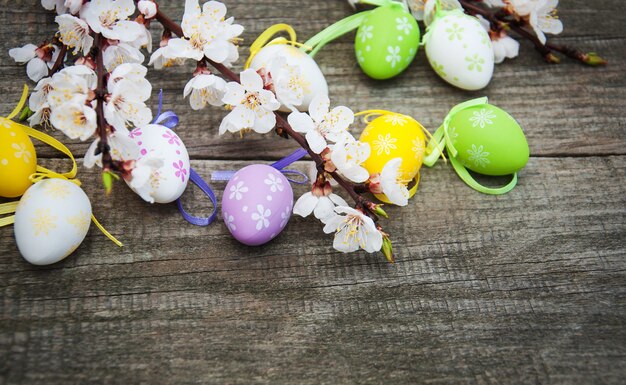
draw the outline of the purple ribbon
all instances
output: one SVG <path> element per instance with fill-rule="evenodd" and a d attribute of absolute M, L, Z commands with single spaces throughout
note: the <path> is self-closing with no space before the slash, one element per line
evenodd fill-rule
<path fill-rule="evenodd" d="M 155 124 L 159 124 L 164 126 L 172 130 L 179 122 L 179 117 L 172 111 L 167 111 L 162 113 L 163 93 L 162 88 L 159 93 L 159 97 L 158 110 L 155 118 L 152 123 Z"/>
<path fill-rule="evenodd" d="M 195 184 L 211 201 L 213 205 L 213 212 L 207 217 L 197 217 L 190 214 L 184 209 L 180 197 L 176 201 L 177 205 L 181 214 L 185 220 L 194 225 L 199 226 L 207 226 L 214 222 L 217 217 L 217 199 L 213 191 L 208 184 L 194 169 L 190 167 L 190 175 L 189 180 Z M 270 165 L 283 173 L 291 183 L 300 184 L 304 184 L 308 182 L 308 178 L 305 174 L 295 170 L 285 170 L 283 169 L 308 154 L 304 149 L 298 149 L 286 157 Z M 159 93 L 159 99 L 157 115 L 152 123 L 162 125 L 170 129 L 174 129 L 179 122 L 179 117 L 172 111 L 168 111 L 162 112 L 163 96 L 162 88 Z M 212 174 L 212 181 L 220 180 L 225 181 L 230 180 L 235 172 L 233 171 L 217 171 Z M 302 176 L 302 181 L 292 179 L 286 176 L 287 174 Z"/>
<path fill-rule="evenodd" d="M 270 165 L 282 173 L 286 177 L 289 182 L 302 185 L 308 183 L 309 179 L 305 174 L 296 170 L 285 170 L 284 168 L 299 160 L 307 155 L 307 151 L 303 149 L 298 149 L 289 155 L 278 161 Z M 223 171 L 214 171 L 211 175 L 211 181 L 229 181 L 237 171 L 225 170 Z M 302 180 L 297 180 L 289 177 L 289 175 L 294 175 L 299 176 Z"/>
<path fill-rule="evenodd" d="M 216 197 L 214 193 L 207 183 L 190 167 L 190 181 L 200 188 L 209 198 L 213 205 L 213 211 L 209 217 L 197 217 L 190 214 L 186 212 L 182 205 L 181 198 L 177 199 L 176 203 L 184 219 L 190 223 L 197 226 L 207 226 L 213 222 L 214 222 L 217 217 L 217 201 Z"/>

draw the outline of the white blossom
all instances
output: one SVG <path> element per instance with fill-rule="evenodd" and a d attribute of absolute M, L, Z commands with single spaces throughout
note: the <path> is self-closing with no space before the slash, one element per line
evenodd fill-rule
<path fill-rule="evenodd" d="M 295 111 L 288 116 L 288 121 L 294 130 L 298 132 L 304 133 L 308 144 L 315 153 L 320 154 L 328 145 L 327 141 L 336 142 L 352 137 L 347 130 L 350 125 L 354 122 L 354 114 L 349 108 L 342 106 L 336 107 L 329 111 L 330 102 L 328 97 L 324 95 L 318 95 L 313 98 L 309 107 L 309 114 Z"/>
<path fill-rule="evenodd" d="M 100 33 L 108 39 L 117 40 L 124 42 L 131 42 L 137 39 L 142 33 L 141 25 L 128 19 L 135 11 L 134 0 L 92 0 L 83 6 L 80 13 L 81 18 L 87 22 L 94 33 Z"/>
<path fill-rule="evenodd" d="M 27 75 L 32 81 L 36 82 L 48 76 L 49 69 L 53 67 L 54 63 L 58 57 L 59 53 L 59 49 L 55 46 L 53 46 L 53 52 L 50 60 L 48 61 L 42 59 L 39 54 L 40 50 L 38 47 L 33 44 L 26 44 L 24 47 L 9 49 L 9 54 L 17 63 L 26 64 Z"/>
<path fill-rule="evenodd" d="M 139 64 L 133 63 L 124 63 L 116 68 L 110 75 L 107 85 L 107 88 L 110 93 L 114 93 L 116 87 L 120 82 L 125 80 L 133 85 L 139 94 L 141 99 L 145 101 L 150 97 L 152 89 L 152 85 L 145 77 L 147 74 L 147 68 Z"/>
<path fill-rule="evenodd" d="M 341 206 L 334 209 L 334 213 L 327 221 L 323 230 L 327 234 L 335 232 L 333 247 L 337 250 L 345 253 L 355 251 L 360 248 L 370 253 L 381 251 L 383 240 L 382 234 L 378 230 L 373 220 L 357 210 L 347 207 Z"/>
<path fill-rule="evenodd" d="M 226 82 L 221 78 L 217 76 L 208 74 L 199 74 L 191 79 L 186 85 L 184 89 L 184 97 L 190 96 L 189 100 L 192 109 L 199 110 L 203 108 L 208 104 L 215 106 L 223 106 L 222 98 L 224 97 L 226 86 Z"/>
<path fill-rule="evenodd" d="M 184 37 L 170 39 L 169 44 L 175 57 L 194 59 L 198 61 L 205 57 L 218 63 L 229 65 L 238 59 L 238 52 L 234 41 L 243 31 L 243 26 L 233 23 L 233 18 L 224 20 L 226 13 L 225 5 L 216 1 L 210 1 L 204 4 L 201 10 L 197 0 L 186 0 L 183 20 L 181 25 Z"/>
<path fill-rule="evenodd" d="M 507 35 L 505 31 L 501 31 L 497 36 L 490 32 L 490 36 L 492 43 L 492 47 L 494 54 L 494 59 L 495 63 L 500 63 L 504 61 L 504 59 L 508 58 L 512 59 L 518 56 L 520 44 L 514 39 Z M 476 15 L 480 23 L 488 33 L 490 30 L 490 23 L 480 15 Z"/>
<path fill-rule="evenodd" d="M 111 72 L 118 66 L 125 63 L 133 63 L 142 64 L 145 58 L 138 48 L 130 44 L 121 42 L 116 44 L 110 45 L 103 51 L 103 60 L 107 71 Z"/>
<path fill-rule="evenodd" d="M 73 53 L 76 54 L 80 52 L 87 56 L 93 45 L 95 39 L 89 35 L 90 32 L 88 24 L 83 20 L 74 16 L 67 14 L 56 16 L 55 21 L 59 26 L 60 40 L 67 46 L 74 49 Z"/>
<path fill-rule="evenodd" d="M 65 0 L 64 5 L 68 10 L 70 14 L 78 14 L 79 12 L 82 8 L 83 4 L 83 0 Z"/>
<path fill-rule="evenodd" d="M 303 194 L 296 202 L 293 209 L 293 213 L 305 217 L 313 213 L 315 217 L 325 223 L 327 219 L 333 216 L 335 206 L 348 206 L 347 202 L 342 198 L 336 194 L 330 193 L 327 196 L 323 194 L 316 194 L 315 189 L 314 191 Z"/>
<path fill-rule="evenodd" d="M 422 19 L 427 27 L 432 23 L 435 15 L 435 10 L 436 0 L 404 0 L 405 4 L 407 4 L 411 12 L 416 19 L 422 21 Z M 459 0 L 440 0 L 440 5 L 442 10 L 463 9 L 458 1 Z"/>
<path fill-rule="evenodd" d="M 369 172 L 360 165 L 369 158 L 371 150 L 369 144 L 351 139 L 346 140 L 344 139 L 336 144 L 332 149 L 331 160 L 337 169 L 337 171 L 350 180 L 356 183 L 361 183 L 366 181 L 369 177 Z"/>
<path fill-rule="evenodd" d="M 67 12 L 67 8 L 65 6 L 65 0 L 41 0 L 41 3 L 43 7 L 47 10 L 56 10 L 59 15 L 63 14 Z"/>
<path fill-rule="evenodd" d="M 34 113 L 29 119 L 29 124 L 32 126 L 49 124 L 51 109 L 47 100 L 48 94 L 52 88 L 52 77 L 48 77 L 40 80 L 29 97 L 29 109 Z"/>
<path fill-rule="evenodd" d="M 535 6 L 530 14 L 529 22 L 541 43 L 545 45 L 546 41 L 545 33 L 554 34 L 560 34 L 563 30 L 563 25 L 556 15 L 556 8 L 558 5 L 558 0 L 534 0 Z"/>
<path fill-rule="evenodd" d="M 76 65 L 67 67 L 52 76 L 52 81 L 48 84 L 47 99 L 48 104 L 54 109 L 61 106 L 66 103 L 85 104 L 88 99 L 90 90 L 94 89 L 93 81 L 95 74 L 91 69 L 83 65 Z"/>
<path fill-rule="evenodd" d="M 85 141 L 95 133 L 97 127 L 96 112 L 91 108 L 83 104 L 70 101 L 52 109 L 50 119 L 51 124 L 66 135 L 71 139 L 78 139 Z"/>
<path fill-rule="evenodd" d="M 151 152 L 147 154 L 147 155 L 136 161 L 135 166 L 131 172 L 130 178 L 128 181 L 129 185 L 141 198 L 150 203 L 154 203 L 154 197 L 152 196 L 153 190 L 152 183 L 151 183 L 155 173 L 157 171 L 163 166 L 164 162 L 160 152 Z"/>
<path fill-rule="evenodd" d="M 139 147 L 129 136 L 123 133 L 115 132 L 108 135 L 108 144 L 110 148 L 110 153 L 113 160 L 122 161 L 132 160 L 139 157 Z M 98 137 L 91 144 L 84 157 L 83 165 L 88 168 L 92 168 L 95 164 L 102 168 L 102 153 L 96 155 L 96 151 L 100 142 L 100 138 Z"/>
<path fill-rule="evenodd" d="M 382 170 L 380 178 L 380 182 L 383 192 L 390 202 L 399 206 L 405 206 L 408 204 L 409 192 L 407 188 L 407 181 L 402 180 L 403 173 L 401 169 L 402 162 L 402 158 L 394 158 L 386 163 Z"/>
<path fill-rule="evenodd" d="M 123 79 L 115 83 L 109 99 L 104 106 L 104 115 L 106 120 L 110 124 L 118 131 L 128 133 L 127 125 L 134 126 L 140 126 L 149 123 L 152 119 L 152 112 L 144 103 L 147 99 L 146 95 L 150 96 L 151 88 L 150 82 L 147 85 L 148 89 L 139 87 L 131 80 Z"/>
<path fill-rule="evenodd" d="M 233 82 L 226 83 L 226 90 L 222 101 L 227 104 L 231 105 L 233 109 L 222 121 L 218 132 L 223 135 L 226 131 L 233 132 L 237 132 L 243 129 L 251 129 L 259 133 L 266 133 L 270 131 L 274 128 L 276 122 L 276 118 L 273 112 L 279 108 L 280 104 L 276 99 L 273 93 L 263 88 L 263 81 L 260 75 L 252 69 L 248 69 L 240 73 L 240 79 L 241 83 Z"/>
<path fill-rule="evenodd" d="M 301 69 L 299 65 L 289 65 L 284 56 L 277 56 L 268 64 L 267 69 L 271 78 L 275 93 L 278 100 L 282 105 L 292 110 L 301 105 L 303 100 L 305 89 L 307 85 L 307 80 L 303 77 Z"/>
<path fill-rule="evenodd" d="M 157 12 L 157 8 L 156 4 L 152 1 L 146 0 L 142 0 L 138 2 L 137 7 L 140 13 L 142 14 L 148 19 L 154 18 Z"/>

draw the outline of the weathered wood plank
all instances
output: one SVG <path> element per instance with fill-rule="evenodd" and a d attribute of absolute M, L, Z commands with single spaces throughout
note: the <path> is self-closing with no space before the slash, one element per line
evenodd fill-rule
<path fill-rule="evenodd" d="M 352 46 L 353 36 L 344 37 L 321 51 L 317 59 L 329 83 L 333 103 L 347 105 L 356 110 L 379 108 L 394 110 L 414 116 L 428 128 L 434 131 L 451 106 L 469 98 L 486 95 L 496 104 L 508 111 L 519 120 L 526 132 L 533 155 L 542 156 L 624 154 L 626 136 L 621 115 L 626 94 L 626 78 L 620 64 L 626 61 L 626 36 L 623 27 L 620 2 L 608 0 L 593 2 L 578 0 L 561 3 L 561 15 L 566 29 L 557 41 L 578 46 L 584 50 L 597 50 L 613 64 L 605 68 L 588 68 L 569 61 L 557 66 L 547 66 L 528 44 L 524 42 L 519 58 L 498 66 L 492 83 L 485 91 L 469 93 L 452 88 L 436 77 L 427 62 L 422 49 L 416 60 L 405 73 L 393 80 L 383 82 L 373 81 L 361 73 L 356 64 Z M 211 107 L 200 112 L 191 111 L 182 95 L 184 84 L 190 79 L 191 68 L 177 68 L 164 72 L 150 71 L 155 90 L 162 88 L 165 93 L 165 106 L 176 111 L 183 118 L 180 131 L 194 159 L 277 159 L 294 145 L 270 135 L 248 137 L 243 143 L 238 136 L 227 135 L 220 137 L 216 131 L 226 111 Z M 351 13 L 346 2 L 334 1 L 317 2 L 304 8 L 299 2 L 270 0 L 263 2 L 231 2 L 230 13 L 246 27 L 244 38 L 246 47 L 269 25 L 280 22 L 290 22 L 300 33 L 301 39 L 306 39 L 327 25 Z M 6 53 L 8 49 L 29 42 L 37 41 L 54 31 L 53 17 L 40 9 L 37 1 L 24 7 L 15 7 L 11 2 L 0 12 L 6 37 L 0 44 L 0 87 L 5 93 L 0 103 L 0 111 L 9 112 L 20 94 L 22 85 L 26 79 L 23 67 L 16 66 Z M 176 18 L 182 17 L 182 3 L 164 5 L 165 9 Z M 78 154 L 83 155 L 90 143 L 73 143 L 70 148 Z M 53 150 L 38 145 L 40 157 L 59 157 Z M 352 131 L 359 133 L 364 126 L 358 123 Z M 242 48 L 240 53 L 246 57 L 248 49 Z M 152 101 L 154 108 L 157 99 L 155 91 Z M 42 28 L 37 23 L 48 22 Z"/>
<path fill-rule="evenodd" d="M 389 208 L 393 221 L 384 224 L 396 242 L 397 264 L 389 266 L 380 255 L 340 254 L 331 250 L 330 239 L 313 219 L 293 218 L 284 233 L 265 247 L 249 248 L 234 242 L 221 222 L 204 229 L 185 224 L 173 205 L 149 206 L 120 184 L 109 199 L 103 199 L 96 174 L 82 170 L 81 178 L 101 221 L 127 244 L 121 251 L 93 229 L 75 255 L 56 265 L 39 269 L 22 261 L 12 241 L 12 229 L 1 229 L 0 284 L 0 378 L 3 383 L 208 383 L 251 384 L 421 383 L 474 384 L 529 383 L 556 384 L 623 383 L 626 346 L 624 295 L 626 226 L 624 222 L 626 156 L 532 160 L 520 176 L 520 186 L 504 197 L 485 196 L 469 189 L 444 164 L 423 172 L 421 189 L 406 209 Z M 205 176 L 212 170 L 242 167 L 244 162 L 194 161 L 193 166 Z M 208 209 L 192 189 L 185 200 L 192 211 Z M 46 161 L 47 166 L 60 167 L 59 161 Z M 305 171 L 310 164 L 299 162 L 298 168 Z M 296 187 L 298 196 L 306 188 Z"/>

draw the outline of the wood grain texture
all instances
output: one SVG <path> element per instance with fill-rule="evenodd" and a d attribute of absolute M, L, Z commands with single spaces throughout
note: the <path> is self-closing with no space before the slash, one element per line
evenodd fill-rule
<path fill-rule="evenodd" d="M 397 384 L 426 383 L 482 384 L 523 383 L 577 384 L 622 382 L 625 352 L 624 305 L 625 185 L 613 183 L 626 177 L 626 156 L 532 160 L 522 174 L 519 187 L 505 197 L 489 197 L 473 193 L 443 164 L 424 172 L 420 196 L 404 209 L 390 208 L 392 220 L 384 225 L 394 236 L 398 262 L 389 266 L 380 255 L 334 253 L 316 221 L 294 217 L 283 234 L 266 246 L 249 249 L 231 239 L 222 223 L 204 229 L 186 225 L 173 205 L 150 206 L 119 185 L 111 200 L 95 203 L 94 211 L 103 223 L 127 244 L 121 251 L 93 229 L 75 255 L 58 264 L 43 268 L 31 267 L 20 258 L 8 229 L 1 233 L 0 243 L 5 247 L 0 275 L 2 329 L 0 333 L 0 373 L 6 383 L 162 383 L 297 384 L 382 383 L 384 379 Z M 193 166 L 202 174 L 247 164 L 216 161 L 195 161 Z M 99 193 L 96 174 L 82 174 L 88 195 L 95 201 Z M 199 200 L 188 206 L 193 211 L 207 210 Z M 306 171 L 311 164 L 301 163 L 297 168 Z"/>
<path fill-rule="evenodd" d="M 19 256 L 10 227 L 0 229 L 0 384 L 386 384 L 622 384 L 626 375 L 626 184 L 626 137 L 623 114 L 626 80 L 622 66 L 626 58 L 623 3 L 616 0 L 569 0 L 559 7 L 566 31 L 556 40 L 599 52 L 613 64 L 598 70 L 567 61 L 557 66 L 549 66 L 524 42 L 518 59 L 498 66 L 492 84 L 482 93 L 466 93 L 447 86 L 433 75 L 422 52 L 404 75 L 387 82 L 371 81 L 359 72 L 353 57 L 352 36 L 344 37 L 321 51 L 317 59 L 328 80 L 333 102 L 357 109 L 386 108 L 412 115 L 433 130 L 453 104 L 484 93 L 522 122 L 533 154 L 515 190 L 501 197 L 481 195 L 465 186 L 447 164 L 423 170 L 419 193 L 406 208 L 388 208 L 392 219 L 382 223 L 394 240 L 397 263 L 390 266 L 381 255 L 336 253 L 316 220 L 294 217 L 279 238 L 262 247 L 244 247 L 232 239 L 221 221 L 205 229 L 186 224 L 174 205 L 148 205 L 120 183 L 109 198 L 104 197 L 95 170 L 80 169 L 80 177 L 100 221 L 126 245 L 120 250 L 93 228 L 73 256 L 50 267 L 34 267 Z M 253 162 L 279 158 L 295 148 L 295 143 L 273 137 L 218 137 L 216 128 L 224 112 L 214 108 L 192 113 L 181 91 L 189 76 L 187 67 L 150 74 L 155 89 L 164 88 L 165 106 L 181 115 L 180 133 L 194 159 L 192 166 L 204 177 L 214 170 L 237 169 Z M 8 48 L 36 41 L 54 31 L 54 16 L 41 10 L 40 1 L 0 1 L 0 90 L 0 112 L 9 112 L 20 94 L 26 72 L 6 55 Z M 246 44 L 272 23 L 287 22 L 293 24 L 303 40 L 352 11 L 344 1 L 243 0 L 226 2 L 232 15 L 246 27 Z M 183 197 L 190 212 L 209 214 L 210 206 L 196 188 L 190 188 Z M 43 166 L 65 169 L 68 163 L 48 148 L 38 147 Z M 182 0 L 163 3 L 163 9 L 178 19 L 182 14 Z M 70 143 L 71 150 L 82 156 L 88 144 Z M 312 163 L 300 161 L 295 167 L 306 172 Z M 299 185 L 294 191 L 298 196 L 307 190 Z M 220 196 L 224 184 L 214 184 Z"/>

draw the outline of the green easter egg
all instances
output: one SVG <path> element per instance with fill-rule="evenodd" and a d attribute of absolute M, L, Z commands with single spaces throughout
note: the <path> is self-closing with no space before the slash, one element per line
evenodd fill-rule
<path fill-rule="evenodd" d="M 525 166 L 529 158 L 529 148 L 524 134 L 519 124 L 505 111 L 495 106 L 488 104 L 481 104 L 461 110 L 452 116 L 448 126 L 448 135 L 450 142 L 458 152 L 457 159 L 467 168 L 478 173 L 493 176 L 507 175 L 517 172 Z"/>
<path fill-rule="evenodd" d="M 407 11 L 401 3 L 396 3 L 376 8 L 368 15 L 358 29 L 355 40 L 355 51 L 357 60 L 364 73 L 375 79 L 387 79 L 398 75 L 408 67 L 415 57 L 420 41 L 420 30 L 415 18 Z"/>

